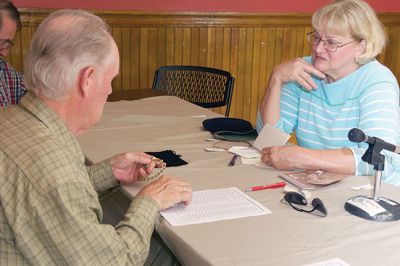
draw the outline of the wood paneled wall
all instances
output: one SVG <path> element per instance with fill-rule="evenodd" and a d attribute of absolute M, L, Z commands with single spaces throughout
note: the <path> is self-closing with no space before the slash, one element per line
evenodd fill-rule
<path fill-rule="evenodd" d="M 114 38 L 119 47 L 121 56 L 121 67 L 119 76 L 114 80 L 113 87 L 115 91 L 151 88 L 154 72 L 160 65 L 199 65 L 220 68 L 231 72 L 236 79 L 231 109 L 231 116 L 249 120 L 254 124 L 258 105 L 263 95 L 265 86 L 274 65 L 291 58 L 309 55 L 310 47 L 306 41 L 306 33 L 311 31 L 311 14 L 251 14 L 231 13 L 167 12 L 160 13 L 148 12 L 120 11 L 92 11 L 105 19 L 111 27 Z M 16 38 L 16 44 L 12 49 L 9 59 L 17 69 L 22 70 L 23 58 L 27 51 L 32 34 L 42 20 L 52 10 L 41 10 L 21 9 L 23 26 Z M 400 13 L 380 14 L 381 21 L 385 24 L 389 39 L 389 45 L 378 59 L 390 68 L 400 81 Z M 223 115 L 224 109 L 216 108 L 215 110 Z"/>

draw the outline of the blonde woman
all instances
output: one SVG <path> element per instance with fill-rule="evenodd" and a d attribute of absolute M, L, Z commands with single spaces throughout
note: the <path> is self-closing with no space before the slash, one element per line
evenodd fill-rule
<path fill-rule="evenodd" d="M 372 8 L 366 2 L 359 0 L 343 0 L 334 2 L 316 11 L 312 18 L 313 31 L 306 35 L 312 48 L 312 57 L 299 58 L 277 65 L 272 72 L 264 97 L 261 103 L 257 120 L 257 130 L 261 130 L 264 124 L 269 123 L 289 134 L 295 131 L 298 145 L 279 147 L 263 148 L 261 161 L 278 169 L 317 169 L 351 175 L 373 175 L 373 167 L 360 160 L 368 145 L 349 142 L 347 135 L 350 129 L 357 127 L 364 131 L 367 135 L 379 137 L 391 143 L 399 145 L 399 86 L 392 72 L 375 59 L 385 46 L 386 38 L 383 27 Z M 383 181 L 400 185 L 400 176 L 396 177 L 395 162 L 400 160 L 398 155 L 388 152 L 383 152 L 386 156 L 386 165 Z"/>

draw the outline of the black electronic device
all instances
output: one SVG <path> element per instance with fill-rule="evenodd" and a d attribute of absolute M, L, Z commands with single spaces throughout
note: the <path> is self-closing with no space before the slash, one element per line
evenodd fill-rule
<path fill-rule="evenodd" d="M 369 147 L 362 157 L 362 160 L 367 163 L 374 166 L 375 173 L 373 195 L 371 196 L 356 196 L 347 200 L 345 204 L 345 209 L 350 213 L 359 217 L 370 220 L 383 222 L 400 220 L 400 204 L 390 199 L 379 197 L 379 192 L 381 185 L 382 172 L 384 171 L 385 156 L 380 153 L 382 150 L 386 150 L 397 153 L 400 153 L 400 147 L 396 146 L 376 137 L 369 137 L 361 130 L 357 128 L 354 128 L 349 131 L 348 136 L 349 140 L 353 142 L 363 142 L 368 143 Z"/>

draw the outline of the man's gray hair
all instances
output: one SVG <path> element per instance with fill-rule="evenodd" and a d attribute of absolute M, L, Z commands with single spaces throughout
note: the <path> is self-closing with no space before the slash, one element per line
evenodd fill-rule
<path fill-rule="evenodd" d="M 76 79 L 82 69 L 91 66 L 101 70 L 110 53 L 112 45 L 112 38 L 110 28 L 100 17 L 82 10 L 60 10 L 49 15 L 41 24 L 34 35 L 27 55 L 24 64 L 24 78 L 27 85 L 28 89 L 38 96 L 42 96 L 52 100 L 63 100 L 69 95 L 70 91 L 75 85 Z M 61 17 L 64 19 L 60 22 Z"/>

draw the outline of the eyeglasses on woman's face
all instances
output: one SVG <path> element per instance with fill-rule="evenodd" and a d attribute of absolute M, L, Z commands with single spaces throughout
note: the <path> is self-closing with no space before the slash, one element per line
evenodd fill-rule
<path fill-rule="evenodd" d="M 358 40 L 353 40 L 344 44 L 341 44 L 334 41 L 335 40 L 327 39 L 325 40 L 321 38 L 321 36 L 315 31 L 307 33 L 307 38 L 308 42 L 314 46 L 314 47 L 318 46 L 320 42 L 322 42 L 325 49 L 330 52 L 334 52 L 337 51 L 338 48 L 341 48 L 347 45 L 357 41 Z"/>
<path fill-rule="evenodd" d="M 302 207 L 307 207 L 308 205 L 307 199 L 305 197 L 302 193 L 296 192 L 288 192 L 286 193 L 285 193 L 284 197 L 281 201 L 281 202 L 289 204 L 292 208 L 298 211 L 303 212 L 312 213 L 316 211 L 316 215 L 324 217 L 327 216 L 327 210 L 323 203 L 321 199 L 317 198 L 314 198 L 311 203 L 311 205 L 307 209 Z"/>

